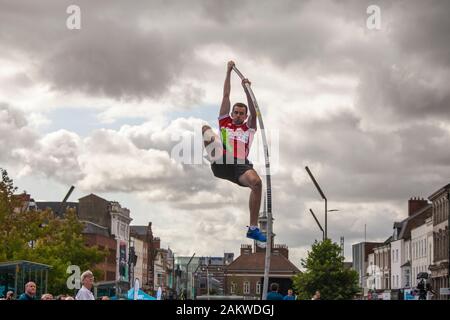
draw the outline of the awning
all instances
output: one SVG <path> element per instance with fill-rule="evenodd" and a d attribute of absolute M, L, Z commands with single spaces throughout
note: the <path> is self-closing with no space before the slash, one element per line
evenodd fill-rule
<path fill-rule="evenodd" d="M 138 291 L 138 296 L 137 300 L 156 300 L 156 298 L 151 296 L 147 294 L 141 290 Z M 127 298 L 130 300 L 134 300 L 134 288 L 132 288 L 128 291 L 127 296 Z"/>

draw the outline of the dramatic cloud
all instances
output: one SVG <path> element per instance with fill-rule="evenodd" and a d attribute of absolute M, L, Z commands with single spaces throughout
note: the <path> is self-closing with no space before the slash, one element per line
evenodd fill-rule
<path fill-rule="evenodd" d="M 20 111 L 0 102 L 0 161 L 12 164 L 14 160 L 17 160 L 17 152 L 32 146 L 37 138 L 36 132 L 35 132 L 27 126 L 27 121 L 25 115 Z"/>
<path fill-rule="evenodd" d="M 447 17 L 450 7 L 448 1 L 293 1 L 161 1 L 78 1 L 82 16 L 82 30 L 68 30 L 66 9 L 73 1 L 0 1 L 0 40 L 2 44 L 0 80 L 0 148 L 9 152 L 0 154 L 1 165 L 16 166 L 21 177 L 43 176 L 65 184 L 76 184 L 82 191 L 121 194 L 151 206 L 154 216 L 148 215 L 146 208 L 131 213 L 138 221 L 154 220 L 154 226 L 176 251 L 189 254 L 195 244 L 201 254 L 220 254 L 243 241 L 242 227 L 248 223 L 248 190 L 214 178 L 207 164 L 187 164 L 181 146 L 190 154 L 196 150 L 199 129 L 206 121 L 215 126 L 227 61 L 233 58 L 243 73 L 250 78 L 270 136 L 279 139 L 272 142 L 273 203 L 277 241 L 290 245 L 292 258 L 297 264 L 311 242 L 322 236 L 307 209 L 313 208 L 323 223 L 323 204 L 305 170 L 308 165 L 330 200 L 329 207 L 341 210 L 329 214 L 329 232 L 335 241 L 345 235 L 347 258 L 351 243 L 361 241 L 365 224 L 369 240 L 383 240 L 391 234 L 392 222 L 406 217 L 406 201 L 412 196 L 426 197 L 449 182 L 450 158 L 450 131 L 448 106 L 450 102 L 450 21 Z M 74 108 L 90 110 L 97 122 L 82 133 L 68 126 Z M 381 30 L 369 30 L 366 25 L 367 7 L 374 4 L 381 8 Z M 262 147 L 257 139 L 250 156 L 263 176 Z M 238 79 L 233 73 L 231 101 L 246 101 Z M 51 121 L 54 110 L 64 112 L 61 122 Z M 213 238 L 219 232 L 228 245 Z M 187 224 L 190 232 L 181 234 Z"/>
<path fill-rule="evenodd" d="M 19 174 L 41 174 L 66 184 L 76 185 L 86 192 L 93 190 L 100 192 L 137 192 L 144 198 L 150 201 L 167 201 L 182 208 L 200 208 L 225 206 L 232 198 L 225 196 L 215 190 L 220 183 L 212 177 L 208 162 L 203 155 L 201 136 L 201 125 L 205 122 L 195 118 L 175 120 L 165 127 L 155 126 L 150 122 L 139 126 L 125 126 L 119 131 L 102 129 L 94 131 L 91 135 L 83 139 L 75 133 L 61 130 L 47 134 L 39 139 L 26 130 L 27 121 L 20 112 L 5 108 L 0 115 L 7 117 L 0 130 L 16 135 L 18 139 L 6 135 L 0 142 L 5 149 L 10 148 L 14 151 L 3 155 L 5 161 L 18 159 L 22 168 Z M 22 146 L 17 145 L 18 141 Z"/>

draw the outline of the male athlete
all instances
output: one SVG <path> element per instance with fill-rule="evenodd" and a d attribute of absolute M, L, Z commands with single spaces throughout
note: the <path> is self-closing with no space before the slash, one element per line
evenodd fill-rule
<path fill-rule="evenodd" d="M 258 229 L 258 216 L 261 202 L 262 186 L 261 179 L 253 168 L 253 164 L 247 159 L 250 147 L 257 128 L 257 118 L 256 111 L 249 93 L 246 87 L 246 83 L 250 84 L 249 79 L 243 79 L 242 84 L 247 97 L 248 107 L 243 103 L 234 103 L 230 117 L 230 93 L 231 89 L 230 80 L 231 73 L 234 65 L 234 61 L 229 61 L 227 67 L 226 79 L 224 85 L 223 98 L 218 119 L 221 136 L 221 143 L 220 147 L 217 146 L 219 138 L 212 130 L 209 126 L 203 126 L 202 131 L 205 149 L 211 144 L 215 145 L 214 149 L 210 152 L 208 152 L 212 161 L 211 168 L 214 175 L 219 178 L 228 180 L 243 187 L 249 187 L 251 190 L 249 201 L 250 221 L 246 237 L 262 242 L 266 242 L 266 236 Z"/>

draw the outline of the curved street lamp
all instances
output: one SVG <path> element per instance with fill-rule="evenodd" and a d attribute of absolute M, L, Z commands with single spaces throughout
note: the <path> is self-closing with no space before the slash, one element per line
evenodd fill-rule
<path fill-rule="evenodd" d="M 324 237 L 326 240 L 327 236 L 327 211 L 328 213 L 327 204 L 327 199 L 311 172 L 307 165 L 305 168 L 310 177 L 317 189 L 322 198 L 324 199 L 325 203 L 325 226 Z"/>

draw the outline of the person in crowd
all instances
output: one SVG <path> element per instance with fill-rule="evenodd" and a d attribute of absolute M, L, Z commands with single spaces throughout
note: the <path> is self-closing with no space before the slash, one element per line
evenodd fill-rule
<path fill-rule="evenodd" d="M 282 295 L 278 292 L 279 286 L 277 283 L 272 283 L 270 287 L 271 291 L 267 294 L 267 300 L 283 300 L 283 295 Z"/>
<path fill-rule="evenodd" d="M 34 282 L 30 281 L 31 282 L 26 283 L 25 288 L 25 292 L 19 296 L 18 300 L 36 300 L 36 285 Z"/>
<path fill-rule="evenodd" d="M 93 273 L 90 270 L 84 271 L 81 276 L 81 281 L 82 287 L 78 292 L 75 299 L 78 300 L 95 300 L 93 293 L 91 291 L 92 288 L 94 283 L 94 277 Z"/>

